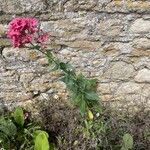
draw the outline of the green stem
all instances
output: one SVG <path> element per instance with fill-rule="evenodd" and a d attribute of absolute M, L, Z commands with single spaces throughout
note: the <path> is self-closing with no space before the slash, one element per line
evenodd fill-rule
<path fill-rule="evenodd" d="M 42 51 L 45 50 L 41 48 L 36 46 L 32 43 L 30 43 L 33 47 L 34 49 L 34 46 L 36 50 L 37 50 L 46 56 L 49 57 L 49 56 L 46 52 Z M 60 65 L 55 61 L 54 57 L 49 58 L 57 65 Z M 29 46 L 29 48 L 30 48 L 30 47 Z"/>
<path fill-rule="evenodd" d="M 64 62 L 58 61 L 60 60 L 56 58 L 58 57 L 54 57 L 52 52 L 47 49 L 41 48 L 40 46 L 36 45 L 35 45 L 31 43 L 31 46 L 33 47 L 28 47 L 36 50 L 40 52 L 45 55 L 48 59 L 49 60 L 49 64 L 54 63 L 56 65 L 57 69 L 60 69 L 64 74 L 63 76 L 65 80 L 64 81 L 64 82 L 67 86 L 71 93 L 76 93 L 74 94 L 79 95 L 81 92 L 82 98 L 80 99 L 80 103 L 84 103 L 83 109 L 78 103 L 78 107 L 80 107 L 80 111 L 83 113 L 87 111 L 89 107 L 90 108 L 91 108 L 95 105 L 95 101 L 93 102 L 93 97 L 92 99 L 89 103 L 89 100 L 92 98 L 86 98 L 85 95 L 88 92 L 93 92 L 95 93 L 97 91 L 93 91 L 92 86 L 91 89 L 90 89 L 86 87 L 90 85 L 88 83 L 89 81 L 85 77 L 81 77 L 76 74 L 75 71 L 70 68 L 67 63 L 62 63 Z M 94 100 L 97 100 L 97 96 L 96 98 Z"/>
<path fill-rule="evenodd" d="M 44 52 L 44 49 L 42 49 L 41 47 L 38 47 L 33 44 L 33 43 L 30 43 L 33 46 L 34 49 L 38 50 L 40 52 L 45 55 L 46 57 L 50 58 L 57 66 L 61 65 L 59 64 L 59 61 L 56 61 L 53 55 L 52 55 L 52 57 L 49 57 L 49 55 L 46 52 Z M 67 74 L 70 74 L 70 72 L 64 69 L 61 68 L 60 69 Z M 27 48 L 30 48 L 30 47 L 27 47 Z M 58 59 L 57 59 L 58 60 Z"/>

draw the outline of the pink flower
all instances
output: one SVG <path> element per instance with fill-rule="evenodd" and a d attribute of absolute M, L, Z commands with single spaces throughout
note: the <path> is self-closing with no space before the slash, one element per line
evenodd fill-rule
<path fill-rule="evenodd" d="M 38 23 L 37 19 L 28 17 L 27 18 L 23 17 L 19 17 L 14 19 L 9 23 L 8 28 L 7 37 L 10 38 L 11 41 L 14 47 L 20 47 L 27 43 L 29 43 L 33 41 L 34 39 L 34 33 L 38 31 Z"/>
<path fill-rule="evenodd" d="M 39 36 L 37 40 L 37 43 L 41 43 L 41 44 L 47 41 L 49 36 L 48 35 L 47 33 L 44 33 L 40 35 Z"/>
<path fill-rule="evenodd" d="M 38 37 L 34 40 L 41 45 L 43 47 L 44 46 L 45 48 L 45 43 L 48 39 L 49 36 L 48 33 L 44 33 L 41 29 L 38 33 Z"/>
<path fill-rule="evenodd" d="M 8 29 L 7 36 L 11 41 L 13 45 L 13 47 L 19 47 L 23 46 L 27 43 L 34 43 L 40 45 L 41 47 L 45 47 L 45 43 L 48 39 L 48 33 L 43 32 L 42 30 L 38 29 L 38 20 L 36 18 L 24 17 L 20 17 L 13 19 L 9 24 Z"/>

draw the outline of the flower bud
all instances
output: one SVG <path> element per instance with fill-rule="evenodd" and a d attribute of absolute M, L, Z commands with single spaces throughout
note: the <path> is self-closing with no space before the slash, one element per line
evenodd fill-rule
<path fill-rule="evenodd" d="M 92 112 L 89 110 L 88 113 L 88 118 L 91 120 L 93 120 L 94 117 Z"/>

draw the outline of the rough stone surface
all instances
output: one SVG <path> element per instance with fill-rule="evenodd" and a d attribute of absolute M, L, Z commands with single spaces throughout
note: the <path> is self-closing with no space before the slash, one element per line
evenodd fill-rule
<path fill-rule="evenodd" d="M 5 34 L 6 30 L 6 26 L 5 26 L 2 24 L 0 24 L 0 37 L 3 37 Z"/>
<path fill-rule="evenodd" d="M 130 109 L 129 107 L 137 109 L 141 106 L 143 106 L 150 110 L 150 31 L 150 0 L 130 0 L 126 1 L 120 0 L 51 0 L 0 0 L 0 51 L 2 54 L 0 58 L 0 105 L 4 104 L 10 107 L 12 106 L 29 104 L 33 101 L 39 100 L 43 101 L 48 99 L 48 97 L 56 99 L 56 100 L 61 99 L 68 100 L 68 94 L 63 83 L 57 81 L 61 72 L 51 72 L 48 67 L 48 63 L 42 54 L 32 50 L 24 49 L 11 48 L 10 44 L 5 35 L 8 23 L 13 18 L 21 15 L 24 16 L 33 16 L 38 18 L 41 22 L 41 27 L 51 34 L 51 38 L 48 43 L 49 47 L 53 49 L 59 58 L 66 61 L 70 61 L 78 72 L 82 72 L 87 76 L 92 78 L 93 77 L 98 79 L 98 91 L 102 101 L 111 102 L 111 105 L 120 109 L 126 108 Z"/>
<path fill-rule="evenodd" d="M 140 82 L 146 82 L 150 83 L 150 70 L 148 69 L 142 69 L 142 71 L 141 69 L 135 77 L 135 81 Z"/>
<path fill-rule="evenodd" d="M 150 30 L 150 21 L 149 20 L 145 20 L 141 18 L 142 19 L 139 19 L 135 20 L 131 26 L 130 31 L 133 32 L 138 33 L 149 32 Z"/>
<path fill-rule="evenodd" d="M 137 49 L 140 49 L 144 51 L 145 50 L 149 50 L 150 48 L 150 39 L 144 38 L 138 38 L 134 40 L 133 43 L 133 47 Z"/>

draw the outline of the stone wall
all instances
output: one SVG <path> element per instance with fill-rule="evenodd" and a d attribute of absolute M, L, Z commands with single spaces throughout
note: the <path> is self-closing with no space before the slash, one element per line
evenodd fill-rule
<path fill-rule="evenodd" d="M 150 107 L 150 0 L 0 0 L 0 48 L 2 55 L 0 59 L 0 99 L 1 103 L 9 106 L 29 104 L 36 100 L 43 100 L 51 98 L 58 99 L 64 99 L 66 92 L 64 85 L 58 81 L 59 73 L 57 72 L 50 72 L 47 68 L 47 62 L 43 55 L 34 51 L 25 49 L 12 49 L 9 42 L 6 38 L 5 33 L 9 21 L 16 16 L 33 16 L 41 20 L 41 27 L 52 35 L 49 45 L 60 58 L 71 62 L 78 72 L 82 72 L 89 77 L 97 78 L 99 82 L 98 87 L 98 91 L 102 100 L 105 102 L 110 102 L 111 106 L 115 106 L 121 109 L 122 107 L 136 110 L 140 107 L 143 106 L 149 109 Z"/>

